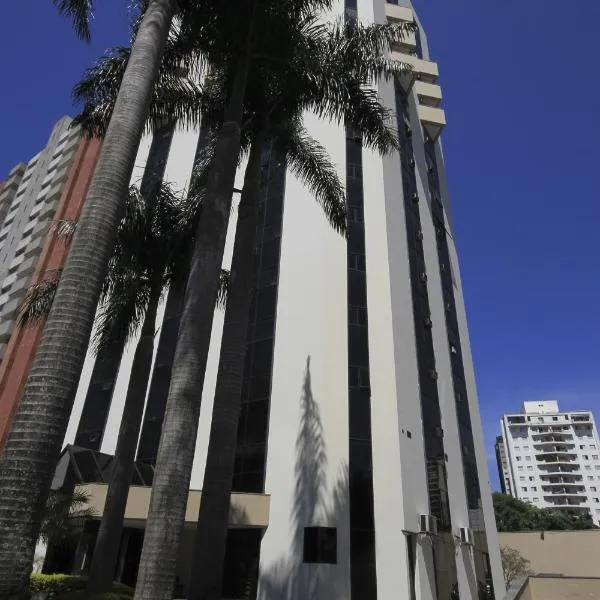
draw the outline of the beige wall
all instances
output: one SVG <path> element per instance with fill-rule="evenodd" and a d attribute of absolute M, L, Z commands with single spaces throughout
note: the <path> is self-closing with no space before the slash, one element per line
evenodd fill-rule
<path fill-rule="evenodd" d="M 269 523 L 270 495 L 262 494 L 231 493 L 230 526 L 239 526 L 267 527 Z M 129 521 L 144 521 L 147 517 L 150 503 L 151 487 L 130 486 L 125 515 L 125 519 Z M 89 495 L 88 505 L 94 512 L 99 518 L 103 513 L 108 487 L 104 484 L 88 484 L 79 487 Z M 186 522 L 196 522 L 199 510 L 201 498 L 201 492 L 197 490 L 190 490 L 185 515 Z"/>
<path fill-rule="evenodd" d="M 539 532 L 499 533 L 500 545 L 514 548 L 530 561 L 530 567 L 533 573 L 545 573 L 562 574 L 569 577 L 600 577 L 600 529 L 599 530 Z"/>
<path fill-rule="evenodd" d="M 564 578 L 543 578 L 531 577 L 528 582 L 527 588 L 521 596 L 519 600 L 551 600 L 600 599 L 600 579 Z"/>

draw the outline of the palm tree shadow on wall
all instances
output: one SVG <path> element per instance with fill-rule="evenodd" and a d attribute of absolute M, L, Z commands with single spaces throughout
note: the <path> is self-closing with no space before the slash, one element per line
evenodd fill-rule
<path fill-rule="evenodd" d="M 349 544 L 348 470 L 346 464 L 341 465 L 333 483 L 327 480 L 328 463 L 326 442 L 318 403 L 313 394 L 311 381 L 310 356 L 308 356 L 300 399 L 300 424 L 296 441 L 295 480 L 293 499 L 290 509 L 290 547 L 278 561 L 265 567 L 261 573 L 258 594 L 259 600 L 342 600 L 350 597 Z M 337 531 L 337 564 L 307 564 L 303 562 L 304 544 L 304 529 L 308 526 L 336 527 Z"/>

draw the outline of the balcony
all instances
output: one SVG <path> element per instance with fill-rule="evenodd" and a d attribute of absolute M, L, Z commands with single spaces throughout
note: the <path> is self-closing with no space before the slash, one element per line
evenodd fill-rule
<path fill-rule="evenodd" d="M 391 54 L 391 59 L 409 64 L 412 68 L 414 78 L 430 83 L 436 83 L 439 76 L 439 72 L 437 63 L 421 59 L 415 56 L 393 51 Z"/>
<path fill-rule="evenodd" d="M 412 9 L 410 8 L 386 2 L 385 6 L 386 18 L 389 23 L 399 23 L 403 22 L 408 23 L 414 23 L 414 15 Z M 411 32 L 399 43 L 395 49 L 400 52 L 411 53 L 415 51 L 417 45 L 416 32 Z"/>
<path fill-rule="evenodd" d="M 9 173 L 9 178 L 14 176 L 18 174 L 19 177 L 23 175 L 27 167 L 24 163 L 19 163 L 13 167 Z"/>
<path fill-rule="evenodd" d="M 7 343 L 9 340 L 13 330 L 14 324 L 12 320 L 6 318 L 0 325 L 0 343 Z"/>
<path fill-rule="evenodd" d="M 439 136 L 446 124 L 445 114 L 442 109 L 428 106 L 418 105 L 418 116 L 425 130 L 431 139 L 435 141 Z"/>
<path fill-rule="evenodd" d="M 418 79 L 415 83 L 415 89 L 420 104 L 426 106 L 437 108 L 441 104 L 442 96 L 441 89 L 439 85 L 426 82 Z"/>
<path fill-rule="evenodd" d="M 414 15 L 412 9 L 404 6 L 400 6 L 386 1 L 385 8 L 386 16 L 388 21 L 393 22 L 401 21 L 410 22 L 414 21 Z"/>
<path fill-rule="evenodd" d="M 537 450 L 535 453 L 537 460 L 543 460 L 547 457 L 555 456 L 560 457 L 568 456 L 572 458 L 576 458 L 577 454 L 573 450 L 574 444 L 568 444 L 572 447 L 569 449 L 565 443 L 560 445 L 553 443 L 548 445 L 541 450 Z"/>
<path fill-rule="evenodd" d="M 571 474 L 567 473 L 558 476 L 545 473 L 539 475 L 542 480 L 542 486 L 551 485 L 574 485 L 572 486 L 583 485 L 575 482 L 582 482 L 584 477 L 580 474 L 575 473 Z"/>
<path fill-rule="evenodd" d="M 555 495 L 544 495 L 544 500 L 549 503 L 556 507 L 558 506 L 563 507 L 580 507 L 582 503 L 586 503 L 587 496 L 574 495 L 570 494 L 557 494 Z"/>
<path fill-rule="evenodd" d="M 12 290 L 11 288 L 11 292 L 9 296 L 9 301 L 4 305 L 3 310 L 3 318 L 8 318 L 13 316 L 17 312 L 20 307 L 21 302 L 19 298 L 13 298 Z"/>
<path fill-rule="evenodd" d="M 572 415 L 571 419 L 573 423 L 574 422 L 581 423 L 581 422 L 585 423 L 589 423 L 591 421 L 589 413 L 584 415 Z"/>
<path fill-rule="evenodd" d="M 537 466 L 541 469 L 547 468 L 548 469 L 552 469 L 556 467 L 570 467 L 571 469 L 579 471 L 580 467 L 578 463 L 573 460 L 570 460 L 565 457 L 561 456 L 558 456 L 551 459 L 553 460 L 538 460 Z"/>
<path fill-rule="evenodd" d="M 558 494 L 567 492 L 571 494 L 578 495 L 585 492 L 585 486 L 582 484 L 576 484 L 569 482 L 559 482 L 555 483 L 549 482 L 542 482 L 542 488 L 545 492 L 553 494 Z"/>

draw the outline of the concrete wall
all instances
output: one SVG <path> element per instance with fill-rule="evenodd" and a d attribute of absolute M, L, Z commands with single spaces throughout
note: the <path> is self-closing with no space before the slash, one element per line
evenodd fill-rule
<path fill-rule="evenodd" d="M 571 577 L 600 577 L 600 529 L 596 530 L 541 532 L 532 532 L 498 533 L 500 545 L 514 548 L 530 561 L 530 567 L 533 573 L 547 573 L 560 574 Z"/>
<path fill-rule="evenodd" d="M 568 578 L 548 578 L 530 577 L 527 585 L 519 600 L 551 600 L 600 599 L 600 579 Z"/>

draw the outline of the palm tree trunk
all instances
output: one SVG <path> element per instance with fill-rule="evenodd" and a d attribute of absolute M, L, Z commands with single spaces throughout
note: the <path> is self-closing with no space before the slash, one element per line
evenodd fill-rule
<path fill-rule="evenodd" d="M 141 336 L 136 347 L 113 465 L 113 469 L 102 519 L 94 550 L 87 588 L 89 594 L 98 594 L 110 591 L 115 574 L 126 506 L 134 468 L 134 461 L 144 408 L 146 393 L 152 365 L 156 319 L 162 289 L 159 280 L 153 287 L 141 332 Z"/>
<path fill-rule="evenodd" d="M 0 598 L 23 592 L 28 585 L 42 514 L 65 433 L 91 332 L 95 312 L 122 211 L 149 103 L 176 6 L 176 0 L 151 0 L 137 35 L 92 182 L 37 354 L 27 381 L 0 464 Z"/>
<path fill-rule="evenodd" d="M 232 480 L 234 467 L 237 433 L 241 404 L 244 365 L 246 353 L 258 215 L 258 207 L 261 185 L 261 159 L 265 144 L 264 129 L 254 136 L 246 170 L 237 223 L 221 347 L 208 450 L 191 572 L 188 600 L 221 600 L 222 583 L 228 526 Z"/>
<path fill-rule="evenodd" d="M 223 125 L 218 135 L 213 166 L 208 177 L 207 191 L 197 232 L 185 297 L 160 443 L 135 595 L 135 600 L 164 600 L 171 597 L 175 583 L 179 544 L 183 527 L 196 441 L 202 391 L 225 243 L 240 144 L 240 129 L 243 111 L 243 103 L 251 58 L 249 50 L 245 57 L 236 64 L 234 82 Z"/>

